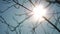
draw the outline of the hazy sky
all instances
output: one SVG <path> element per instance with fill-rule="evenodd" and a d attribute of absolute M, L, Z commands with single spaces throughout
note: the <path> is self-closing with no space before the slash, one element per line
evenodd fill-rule
<path fill-rule="evenodd" d="M 10 26 L 11 25 L 15 27 L 19 24 L 14 19 L 15 18 L 20 23 L 21 21 L 24 20 L 27 16 L 26 15 L 23 15 L 23 16 L 17 16 L 15 14 L 23 14 L 29 11 L 18 5 L 17 6 L 21 7 L 18 9 L 15 8 L 13 5 L 11 8 L 5 11 L 4 13 L 0 13 L 0 16 L 2 16 Z M 42 24 L 41 24 L 36 28 L 36 34 L 60 34 L 56 29 L 50 27 L 52 27 L 47 21 L 43 21 L 43 22 L 41 22 Z M 39 23 L 36 20 L 34 23 L 32 17 L 25 21 L 24 21 L 24 23 L 22 23 L 22 27 L 20 28 L 20 26 L 16 30 L 19 33 L 18 31 L 19 31 L 19 29 L 21 29 L 21 32 L 22 34 L 32 34 L 31 30 L 34 26 L 36 26 L 36 25 L 32 25 L 32 23 L 35 24 L 35 23 Z M 56 4 L 52 4 L 48 8 L 46 8 L 47 9 L 47 16 L 50 17 L 52 16 L 52 18 L 50 18 L 50 20 L 54 24 L 56 22 L 55 17 L 57 19 L 57 15 L 55 14 L 53 15 L 53 14 L 49 14 L 49 13 L 60 12 L 60 7 L 57 6 Z M 9 32 L 9 34 L 16 34 L 15 30 L 14 32 L 12 32 L 9 29 L 6 24 L 3 23 L 1 23 L 1 21 L 0 21 L 0 34 L 6 34 L 6 32 Z M 11 1 L 11 3 L 9 4 L 4 1 L 0 0 L 0 10 L 1 10 L 0 12 L 3 11 L 15 3 Z M 28 0 L 19 0 L 19 2 L 20 4 L 23 4 L 23 2 L 25 2 L 24 5 L 25 7 L 29 8 L 31 11 L 33 6 Z M 44 6 L 48 5 L 48 2 L 45 2 L 45 1 L 41 1 L 41 3 L 38 3 L 39 1 L 38 1 L 37 4 L 42 4 Z M 59 22 L 57 27 L 60 28 Z M 60 16 L 60 14 L 58 14 L 58 16 Z M 28 1 L 27 3 L 26 1 Z M 3 20 L 0 18 L 1 20 Z M 34 0 L 33 1 L 34 2 Z M 13 17 L 15 17 L 13 18 Z"/>

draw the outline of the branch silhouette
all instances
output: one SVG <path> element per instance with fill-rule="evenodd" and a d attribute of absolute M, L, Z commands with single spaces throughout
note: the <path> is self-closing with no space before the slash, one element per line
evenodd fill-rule
<path fill-rule="evenodd" d="M 43 17 L 47 22 L 48 20 L 48 24 L 49 22 L 59 33 L 60 31 L 54 24 L 53 24 L 45 17 Z M 32 12 L 33 11 L 29 9 L 18 3 L 13 0 L 15 3 L 19 5 L 28 10 Z M 51 3 L 55 3 L 56 2 L 48 1 Z"/>
<path fill-rule="evenodd" d="M 5 19 L 1 16 L 0 17 L 2 20 L 0 20 L 1 22 L 7 25 L 10 30 L 11 30 L 10 27 L 14 28 L 14 27 L 8 24 Z"/>
<path fill-rule="evenodd" d="M 60 32 L 59 28 L 57 27 L 50 21 L 45 17 L 43 16 L 44 19 L 50 24 L 59 32 Z"/>
<path fill-rule="evenodd" d="M 51 0 L 47 0 L 45 1 L 50 3 L 45 7 L 48 7 L 52 4 L 58 3 L 60 6 L 60 0 L 50 1 Z"/>
<path fill-rule="evenodd" d="M 10 31 L 15 31 L 17 27 L 18 28 L 23 22 L 24 24 L 24 20 L 25 21 L 31 17 L 33 15 L 31 15 L 29 16 L 20 22 L 18 24 L 16 27 L 15 26 L 13 30 Z"/>
<path fill-rule="evenodd" d="M 15 5 L 17 4 L 14 4 L 12 5 L 6 9 L 2 11 L 0 9 L 0 13 L 4 13 L 5 12 L 9 9 Z"/>
<path fill-rule="evenodd" d="M 18 24 L 16 27 L 9 25 L 6 21 L 2 16 L 0 16 L 1 20 L 0 18 L 1 23 L 2 23 L 6 24 L 11 31 L 16 31 L 16 34 L 18 34 L 18 32 L 16 30 L 23 22 L 24 24 L 24 20 L 25 21 L 31 17 L 32 16 L 34 15 L 32 14 L 33 15 L 30 15 L 20 22 L 19 21 L 19 24 L 17 20 L 13 18 Z M 6 11 L 10 8 L 14 6 L 14 7 L 18 9 L 20 6 L 26 9 L 31 12 L 34 12 L 23 5 L 18 2 L 18 0 L 15 1 L 15 0 L 12 1 L 16 4 L 12 5 L 6 9 L 2 11 L 0 9 L 0 13 L 4 13 Z M 44 19 L 50 24 L 59 32 L 60 32 L 59 28 L 56 26 L 50 21 L 45 17 L 43 16 Z M 58 0 L 52 1 L 48 1 L 48 0 L 46 1 L 50 3 L 46 6 L 46 7 L 50 6 L 53 2 L 54 5 L 56 3 L 60 4 L 60 1 Z M 37 24 L 39 25 L 33 26 L 32 31 L 36 32 L 35 31 L 35 29 L 41 24 Z M 34 2 L 33 4 L 32 0 L 29 0 L 29 1 L 35 8 Z M 58 13 L 49 13 L 52 14 L 60 14 L 60 12 L 56 12 Z M 30 13 L 25 13 L 27 14 L 19 14 L 20 15 L 19 16 L 28 14 Z M 10 3 L 11 2 L 7 1 L 6 2 Z M 19 33 L 21 33 L 20 31 L 19 29 Z M 17 14 L 15 14 L 15 15 L 19 15 Z M 18 8 L 17 6 L 18 4 Z M 59 19 L 60 19 L 60 18 L 59 17 Z M 42 28 L 43 28 L 43 27 L 42 26 Z M 11 29 L 12 28 L 14 29 Z M 45 30 L 44 29 L 44 31 L 45 31 Z M 7 32 L 7 34 L 8 34 L 8 33 Z M 4 1 L 5 1 L 5 0 L 4 0 Z"/>
<path fill-rule="evenodd" d="M 29 0 L 29 1 L 35 8 L 35 6 L 32 1 L 33 0 Z"/>
<path fill-rule="evenodd" d="M 33 11 L 20 4 L 14 0 L 13 1 L 13 2 L 26 9 L 30 11 L 31 12 Z"/>
<path fill-rule="evenodd" d="M 12 0 L 1 0 L 7 3 L 4 4 L 8 4 L 12 2 Z"/>

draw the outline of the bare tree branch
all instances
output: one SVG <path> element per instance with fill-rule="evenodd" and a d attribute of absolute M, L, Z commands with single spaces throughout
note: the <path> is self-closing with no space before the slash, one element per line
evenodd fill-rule
<path fill-rule="evenodd" d="M 14 4 L 12 5 L 6 9 L 2 11 L 0 9 L 0 13 L 4 13 L 5 12 L 9 9 L 15 5 L 17 4 Z"/>
<path fill-rule="evenodd" d="M 50 24 L 59 32 L 60 32 L 59 28 L 58 28 L 53 24 L 52 23 L 52 22 L 47 19 L 47 18 L 43 16 L 44 19 Z"/>
<path fill-rule="evenodd" d="M 35 6 L 32 1 L 33 0 L 29 0 L 29 1 L 35 8 Z"/>
<path fill-rule="evenodd" d="M 26 9 L 30 11 L 31 12 L 33 11 L 20 4 L 14 0 L 13 1 L 13 2 Z"/>
<path fill-rule="evenodd" d="M 16 27 L 15 26 L 13 30 L 10 31 L 15 31 L 17 27 L 18 28 L 23 22 L 24 24 L 24 20 L 25 21 L 31 17 L 33 15 L 31 15 L 29 16 L 20 22 L 18 24 Z"/>
<path fill-rule="evenodd" d="M 5 4 L 8 4 L 12 2 L 12 0 L 1 0 L 7 3 Z"/>

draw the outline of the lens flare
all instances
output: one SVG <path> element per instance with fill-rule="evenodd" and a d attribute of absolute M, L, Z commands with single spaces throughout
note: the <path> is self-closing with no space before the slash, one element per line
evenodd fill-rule
<path fill-rule="evenodd" d="M 46 15 L 46 9 L 41 5 L 37 5 L 37 6 L 33 8 L 33 13 L 34 15 L 33 16 L 35 20 L 38 19 L 42 21 L 43 20 L 45 19 L 41 18 Z"/>

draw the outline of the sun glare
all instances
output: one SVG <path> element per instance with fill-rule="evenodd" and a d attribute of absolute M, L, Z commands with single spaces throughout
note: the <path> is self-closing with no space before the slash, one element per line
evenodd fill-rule
<path fill-rule="evenodd" d="M 44 19 L 41 17 L 46 15 L 46 9 L 41 5 L 37 5 L 37 6 L 33 8 L 33 12 L 35 20 L 36 19 L 38 19 L 42 21 Z"/>

